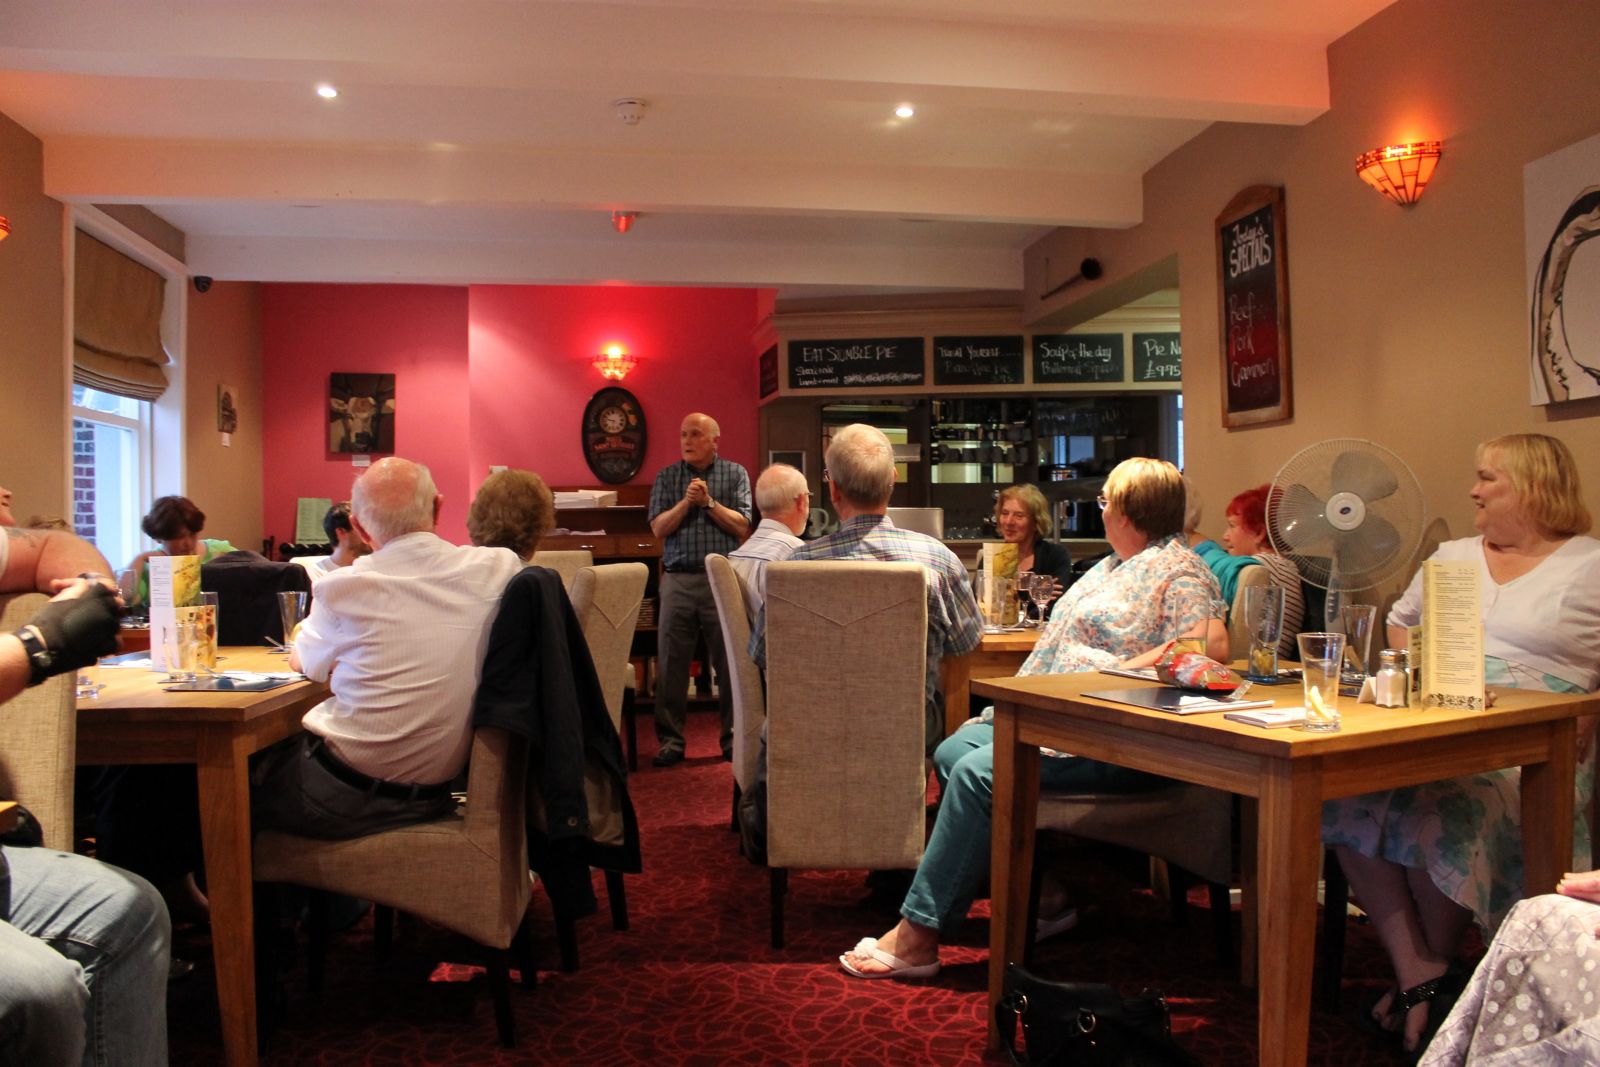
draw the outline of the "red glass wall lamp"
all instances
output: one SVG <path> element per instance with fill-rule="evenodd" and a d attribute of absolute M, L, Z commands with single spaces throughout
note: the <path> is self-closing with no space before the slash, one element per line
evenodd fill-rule
<path fill-rule="evenodd" d="M 1357 156 L 1356 170 L 1361 178 L 1391 200 L 1403 206 L 1411 205 L 1419 199 L 1430 180 L 1441 156 L 1441 142 L 1435 140 L 1392 145 L 1372 150 Z"/>
<path fill-rule="evenodd" d="M 611 344 L 592 358 L 592 365 L 607 379 L 621 381 L 636 365 L 636 358 L 627 354 L 621 345 Z"/>

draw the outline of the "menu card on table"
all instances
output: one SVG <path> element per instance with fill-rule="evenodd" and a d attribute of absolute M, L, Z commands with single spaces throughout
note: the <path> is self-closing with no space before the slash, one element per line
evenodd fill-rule
<path fill-rule="evenodd" d="M 167 669 L 166 648 L 179 617 L 178 608 L 190 608 L 199 603 L 200 581 L 200 556 L 156 556 L 148 558 L 150 605 L 150 660 L 153 671 Z"/>
<path fill-rule="evenodd" d="M 1451 709 L 1484 710 L 1486 706 L 1483 627 L 1478 565 L 1474 562 L 1429 560 L 1423 563 L 1422 682 L 1423 706 Z"/>
<path fill-rule="evenodd" d="M 997 577 L 1013 578 L 1017 575 L 1018 549 L 1015 544 L 986 542 L 981 545 L 980 572 Z"/>

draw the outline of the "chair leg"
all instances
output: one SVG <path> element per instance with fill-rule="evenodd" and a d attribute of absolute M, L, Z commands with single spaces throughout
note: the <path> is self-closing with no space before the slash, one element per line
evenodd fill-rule
<path fill-rule="evenodd" d="M 565 973 L 575 973 L 579 968 L 579 957 L 575 922 L 571 919 L 558 919 L 556 925 L 561 970 Z"/>
<path fill-rule="evenodd" d="M 730 823 L 730 831 L 736 834 L 740 832 L 739 807 L 741 792 L 739 784 L 736 780 L 733 784 Z"/>
<path fill-rule="evenodd" d="M 1152 867 L 1159 862 L 1165 870 L 1164 880 L 1170 919 L 1175 926 L 1186 926 L 1188 918 L 1188 890 L 1192 882 L 1192 876 L 1186 871 L 1172 864 L 1152 858 Z"/>
<path fill-rule="evenodd" d="M 769 868 L 770 879 L 771 944 L 774 949 L 784 949 L 784 899 L 787 889 L 787 868 Z"/>
<path fill-rule="evenodd" d="M 1231 970 L 1234 962 L 1233 949 L 1233 928 L 1231 899 L 1229 886 L 1219 883 L 1208 883 L 1217 964 L 1221 968 Z"/>
<path fill-rule="evenodd" d="M 622 708 L 623 729 L 626 760 L 629 772 L 637 770 L 636 707 L 632 688 L 624 689 Z"/>
<path fill-rule="evenodd" d="M 1324 890 L 1324 901 L 1317 971 L 1317 1003 L 1320 1008 L 1332 1012 L 1339 1011 L 1349 894 L 1348 882 L 1335 853 L 1330 849 L 1325 851 L 1323 868 Z"/>
<path fill-rule="evenodd" d="M 320 994 L 323 989 L 325 970 L 325 960 L 330 938 L 329 905 L 329 895 L 325 890 L 308 890 L 308 940 L 307 963 L 307 989 L 313 994 Z"/>
<path fill-rule="evenodd" d="M 537 967 L 533 953 L 531 909 L 526 910 L 510 947 L 513 959 L 517 964 L 521 979 L 520 984 L 526 989 L 534 989 L 537 985 Z"/>
<path fill-rule="evenodd" d="M 1032 966 L 1035 949 L 1035 939 L 1032 933 L 1035 929 L 1039 915 L 1042 890 L 1047 857 L 1047 853 L 1039 847 L 1037 834 L 1031 875 L 1027 910 L 1024 919 L 1024 929 L 1030 932 L 1025 939 L 1023 954 L 1023 966 Z"/>
<path fill-rule="evenodd" d="M 605 875 L 608 899 L 612 916 L 613 928 L 618 931 L 627 931 L 629 927 L 626 892 L 623 874 L 619 871 L 606 870 Z"/>
<path fill-rule="evenodd" d="M 395 917 L 395 908 L 380 904 L 374 906 L 374 943 L 376 954 L 379 960 L 387 960 L 392 954 Z"/>
<path fill-rule="evenodd" d="M 516 1046 L 514 1021 L 509 998 L 509 952 L 504 950 L 491 950 L 486 964 L 497 1029 L 501 1046 L 508 1049 Z"/>

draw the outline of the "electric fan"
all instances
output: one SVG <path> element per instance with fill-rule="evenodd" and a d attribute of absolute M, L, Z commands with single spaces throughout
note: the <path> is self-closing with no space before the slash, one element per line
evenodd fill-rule
<path fill-rule="evenodd" d="M 1318 442 L 1293 455 L 1279 470 L 1270 487 L 1266 511 L 1267 534 L 1274 549 L 1293 562 L 1306 582 L 1328 591 L 1326 620 L 1338 620 L 1345 593 L 1377 586 L 1406 565 L 1415 553 L 1423 532 L 1425 506 L 1420 486 L 1411 469 L 1392 451 L 1365 439 L 1341 438 Z"/>

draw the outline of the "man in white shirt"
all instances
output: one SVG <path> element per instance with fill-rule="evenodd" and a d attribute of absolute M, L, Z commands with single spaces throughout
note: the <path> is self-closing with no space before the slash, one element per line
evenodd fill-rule
<path fill-rule="evenodd" d="M 454 546 L 433 533 L 442 502 L 426 466 L 392 456 L 375 463 L 354 484 L 351 516 L 357 533 L 375 548 L 373 553 L 324 577 L 318 585 L 312 611 L 296 637 L 291 666 L 329 684 L 334 695 L 304 715 L 305 736 L 281 743 L 263 754 L 252 771 L 254 824 L 330 839 L 358 836 L 434 817 L 452 807 L 448 784 L 464 767 L 471 741 L 470 712 L 490 629 L 504 589 L 524 564 L 508 549 Z"/>
<path fill-rule="evenodd" d="M 727 556 L 739 578 L 748 614 L 753 622 L 765 601 L 767 563 L 788 559 L 803 543 L 798 535 L 805 528 L 809 515 L 810 495 L 804 475 L 794 467 L 782 463 L 770 465 L 762 472 L 755 485 L 754 498 L 763 519 L 746 542 Z"/>
<path fill-rule="evenodd" d="M 335 546 L 330 555 L 295 556 L 291 561 L 307 570 L 314 586 L 325 576 L 340 568 L 350 566 L 358 558 L 371 553 L 372 549 L 352 525 L 350 503 L 342 502 L 330 507 L 322 522 L 328 541 Z"/>

